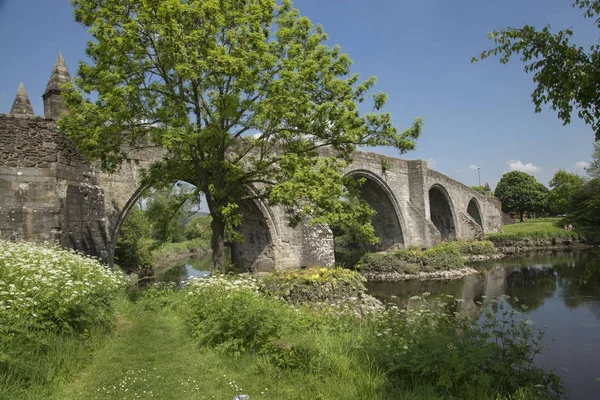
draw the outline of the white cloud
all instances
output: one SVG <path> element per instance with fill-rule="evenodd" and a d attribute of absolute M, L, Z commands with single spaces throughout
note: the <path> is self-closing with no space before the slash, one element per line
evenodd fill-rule
<path fill-rule="evenodd" d="M 433 169 L 435 169 L 437 164 L 436 160 L 432 158 L 430 158 L 427 160 L 427 164 L 428 168 Z"/>
<path fill-rule="evenodd" d="M 508 164 L 511 171 L 520 171 L 528 173 L 532 173 L 539 172 L 541 168 L 530 163 L 523 164 L 520 160 L 508 160 L 507 163 Z"/>
<path fill-rule="evenodd" d="M 585 161 L 579 161 L 574 164 L 575 167 L 580 169 L 584 169 L 588 167 L 589 167 L 590 163 Z"/>
<path fill-rule="evenodd" d="M 480 167 L 476 165 L 472 164 L 468 167 L 473 170 L 477 170 L 481 168 Z"/>

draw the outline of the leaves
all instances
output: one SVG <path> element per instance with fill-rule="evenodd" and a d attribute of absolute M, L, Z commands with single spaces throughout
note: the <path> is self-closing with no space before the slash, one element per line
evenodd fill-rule
<path fill-rule="evenodd" d="M 516 212 L 520 214 L 524 212 L 540 211 L 544 210 L 547 204 L 548 194 L 548 189 L 536 180 L 533 176 L 521 171 L 512 171 L 503 175 L 496 188 L 495 194 L 502 202 L 502 210 L 505 212 Z"/>
<path fill-rule="evenodd" d="M 574 33 L 571 29 L 560 30 L 553 34 L 549 25 L 539 30 L 529 25 L 519 28 L 510 27 L 489 33 L 487 37 L 497 45 L 493 48 L 482 52 L 478 57 L 473 57 L 471 61 L 475 62 L 493 56 L 500 56 L 500 63 L 508 63 L 512 56 L 518 56 L 525 65 L 525 71 L 533 74 L 533 81 L 538 85 L 531 95 L 537 113 L 542 111 L 542 105 L 549 104 L 551 109 L 557 112 L 559 118 L 566 124 L 570 123 L 573 112 L 577 110 L 577 116 L 594 129 L 596 141 L 600 139 L 600 45 L 593 45 L 586 49 L 569 42 Z M 600 28 L 600 19 L 596 18 L 599 14 L 600 0 L 576 0 L 572 6 L 584 10 L 584 17 L 595 18 L 596 25 Z"/>
<path fill-rule="evenodd" d="M 383 93 L 371 94 L 371 112 L 362 114 L 357 104 L 366 102 L 375 83 L 373 76 L 361 82 L 357 74 L 350 74 L 352 61 L 339 47 L 326 45 L 327 36 L 321 26 L 315 26 L 287 1 L 263 0 L 105 0 L 71 0 L 76 19 L 90 30 L 95 40 L 88 42 L 86 51 L 93 63 L 81 62 L 73 88 L 64 94 L 72 114 L 60 121 L 60 125 L 90 158 L 100 160 L 103 169 L 116 171 L 129 152 L 150 142 L 168 150 L 163 162 L 147 174 L 148 183 L 158 184 L 184 178 L 205 193 L 211 214 L 221 214 L 227 219 L 237 219 L 231 207 L 247 199 L 263 198 L 273 204 L 281 204 L 289 211 L 292 224 L 302 215 L 311 217 L 315 223 L 333 221 L 344 208 L 339 203 L 342 196 L 351 195 L 342 185 L 342 163 L 348 162 L 357 146 L 394 146 L 401 153 L 413 149 L 421 132 L 422 122 L 419 118 L 406 130 L 398 131 L 384 108 L 387 98 Z M 321 159 L 325 147 L 328 155 Z M 98 95 L 94 102 L 91 93 Z"/>

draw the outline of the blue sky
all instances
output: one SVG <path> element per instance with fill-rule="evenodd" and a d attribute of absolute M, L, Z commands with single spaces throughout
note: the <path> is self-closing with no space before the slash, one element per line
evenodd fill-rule
<path fill-rule="evenodd" d="M 594 134 L 590 128 L 577 120 L 565 127 L 550 109 L 536 115 L 530 96 L 534 87 L 531 77 L 523 72 L 523 65 L 516 59 L 508 65 L 501 65 L 495 58 L 471 65 L 469 58 L 492 46 L 485 34 L 496 28 L 507 26 L 519 27 L 526 23 L 540 27 L 549 22 L 555 29 L 573 27 L 577 43 L 585 45 L 598 43 L 598 33 L 591 21 L 581 18 L 581 11 L 570 8 L 570 0 L 462 0 L 458 1 L 436 0 L 403 1 L 393 0 L 296 0 L 295 5 L 314 22 L 323 24 L 332 44 L 338 44 L 355 61 L 354 70 L 364 76 L 378 76 L 377 90 L 388 92 L 389 98 L 387 106 L 399 128 L 407 127 L 414 117 L 424 117 L 424 131 L 416 150 L 401 156 L 410 159 L 421 158 L 429 161 L 434 168 L 469 185 L 476 185 L 478 181 L 476 166 L 481 167 L 481 182 L 489 181 L 493 188 L 504 172 L 514 169 L 524 170 L 536 176 L 540 182 L 547 184 L 556 170 L 561 169 L 582 173 L 581 162 L 589 162 Z M 8 113 L 20 82 L 24 82 L 36 114 L 43 114 L 42 95 L 58 51 L 62 51 L 71 74 L 76 72 L 78 61 L 85 59 L 86 30 L 73 21 L 69 0 L 0 0 L 0 102 L 0 113 Z M 398 155 L 394 149 L 376 149 L 386 155 Z"/>

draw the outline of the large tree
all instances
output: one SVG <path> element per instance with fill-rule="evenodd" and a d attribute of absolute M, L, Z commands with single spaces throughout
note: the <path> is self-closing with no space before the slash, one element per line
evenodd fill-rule
<path fill-rule="evenodd" d="M 580 190 L 584 183 L 584 179 L 579 175 L 567 172 L 561 169 L 557 171 L 549 183 L 550 190 L 548 198 L 548 204 L 550 213 L 554 215 L 559 215 L 566 214 L 569 210 L 572 198 L 575 193 Z"/>
<path fill-rule="evenodd" d="M 537 86 L 532 95 L 535 111 L 540 112 L 543 104 L 549 104 L 553 110 L 558 112 L 558 117 L 566 124 L 571 121 L 572 112 L 576 110 L 578 116 L 594 129 L 596 140 L 600 140 L 600 44 L 597 43 L 586 48 L 570 42 L 573 32 L 570 28 L 553 32 L 549 25 L 539 30 L 529 24 L 519 28 L 509 27 L 491 32 L 488 36 L 497 46 L 483 52 L 477 57 L 473 57 L 472 62 L 498 55 L 502 63 L 508 63 L 513 55 L 518 55 L 525 64 L 525 72 L 534 74 L 533 79 Z M 583 10 L 583 17 L 594 19 L 596 27 L 600 28 L 600 0 L 574 0 L 573 7 Z"/>
<path fill-rule="evenodd" d="M 596 179 L 600 179 L 600 142 L 594 142 L 591 162 L 589 166 L 585 168 L 585 170 L 591 178 Z"/>
<path fill-rule="evenodd" d="M 321 26 L 315 26 L 286 0 L 71 0 L 76 20 L 88 28 L 93 37 L 85 49 L 92 62 L 80 62 L 74 89 L 65 96 L 72 113 L 59 124 L 89 157 L 100 160 L 102 167 L 110 171 L 118 168 L 129 149 L 138 147 L 148 139 L 169 151 L 164 161 L 148 172 L 147 182 L 182 179 L 196 186 L 205 193 L 211 215 L 213 261 L 216 268 L 224 268 L 224 231 L 231 230 L 242 221 L 238 211 L 242 202 L 262 198 L 287 209 L 292 225 L 307 218 L 314 222 L 335 224 L 355 217 L 356 209 L 347 210 L 346 205 L 355 203 L 340 200 L 357 197 L 357 193 L 343 184 L 342 171 L 357 146 L 393 146 L 402 153 L 414 148 L 421 131 L 421 122 L 418 118 L 411 127 L 400 132 L 393 125 L 390 114 L 381 111 L 386 101 L 386 94 L 370 92 L 376 80 L 371 78 L 361 82 L 358 75 L 351 73 L 351 59 L 336 46 L 325 45 L 327 37 Z M 358 105 L 371 98 L 368 112 Z M 327 147 L 328 157 L 319 153 Z"/>
<path fill-rule="evenodd" d="M 499 198 L 502 202 L 502 210 L 505 212 L 515 212 L 519 214 L 521 222 L 523 221 L 523 214 L 526 212 L 541 212 L 546 208 L 548 197 L 548 189 L 542 184 L 538 182 L 533 176 L 521 171 L 513 171 L 504 174 L 495 189 L 495 196 Z"/>

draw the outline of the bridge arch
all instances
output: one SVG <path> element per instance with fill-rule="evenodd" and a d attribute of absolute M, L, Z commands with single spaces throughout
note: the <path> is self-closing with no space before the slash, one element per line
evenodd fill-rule
<path fill-rule="evenodd" d="M 441 184 L 433 184 L 429 190 L 429 201 L 430 219 L 440 233 L 442 241 L 453 240 L 457 240 L 456 229 L 457 225 L 456 221 L 456 217 L 452 201 L 446 189 Z"/>
<path fill-rule="evenodd" d="M 361 188 L 361 196 L 376 213 L 371 219 L 372 224 L 376 235 L 380 241 L 376 246 L 377 250 L 382 251 L 405 247 L 405 242 L 404 235 L 406 231 L 406 227 L 401 208 L 393 192 L 387 183 L 371 171 L 360 169 L 347 172 L 346 176 L 358 178 L 365 178 L 365 182 Z"/>
<path fill-rule="evenodd" d="M 237 267 L 246 271 L 274 271 L 276 268 L 275 244 L 278 239 L 279 235 L 277 226 L 274 222 L 274 218 L 269 208 L 262 200 L 245 199 L 239 205 L 239 210 L 243 216 L 242 224 L 235 229 L 243 236 L 244 241 L 240 243 L 236 242 L 231 243 L 231 257 L 232 261 Z"/>
<path fill-rule="evenodd" d="M 244 243 L 231 243 L 231 250 L 232 262 L 237 266 L 245 270 L 255 270 L 260 263 L 260 270 L 269 270 L 275 268 L 274 243 L 278 240 L 279 234 L 277 226 L 274 222 L 274 218 L 270 209 L 262 200 L 249 199 L 241 202 L 240 211 L 244 217 L 241 224 L 237 228 L 238 232 L 244 237 Z M 143 184 L 131 195 L 123 207 L 116 212 L 116 216 L 109 226 L 110 237 L 107 260 L 110 267 L 113 267 L 116 244 L 121 227 L 132 209 L 141 197 L 145 190 L 150 189 L 151 185 Z M 113 208 L 118 208 L 114 203 Z"/>
<path fill-rule="evenodd" d="M 467 206 L 467 214 L 480 226 L 482 230 L 484 229 L 483 218 L 483 214 L 482 214 L 480 205 L 478 201 L 474 196 L 469 202 Z"/>

